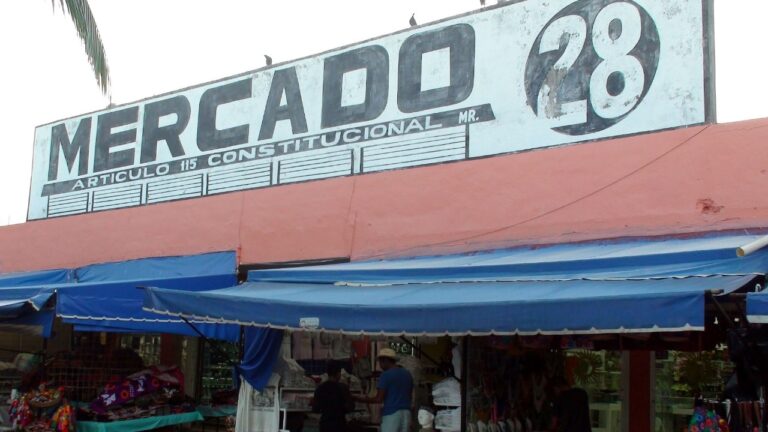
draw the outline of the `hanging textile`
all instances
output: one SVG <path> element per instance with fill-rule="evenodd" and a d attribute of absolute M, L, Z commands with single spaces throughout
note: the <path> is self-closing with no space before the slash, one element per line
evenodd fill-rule
<path fill-rule="evenodd" d="M 283 332 L 276 330 L 248 327 L 244 330 L 244 354 L 241 363 L 237 369 L 239 373 L 252 387 L 258 391 L 262 391 L 268 384 L 277 360 L 283 340 Z"/>

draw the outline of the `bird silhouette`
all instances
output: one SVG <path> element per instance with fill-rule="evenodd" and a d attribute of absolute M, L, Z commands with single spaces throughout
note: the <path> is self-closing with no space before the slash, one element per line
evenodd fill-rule
<path fill-rule="evenodd" d="M 264 55 L 264 56 L 266 63 L 267 66 L 272 65 L 273 61 L 272 57 L 271 57 L 268 55 Z"/>
<path fill-rule="evenodd" d="M 486 0 L 480 0 L 480 4 L 481 6 L 485 6 L 486 4 Z"/>
<path fill-rule="evenodd" d="M 417 22 L 415 18 L 415 12 L 411 17 L 409 21 L 410 26 L 417 26 Z"/>

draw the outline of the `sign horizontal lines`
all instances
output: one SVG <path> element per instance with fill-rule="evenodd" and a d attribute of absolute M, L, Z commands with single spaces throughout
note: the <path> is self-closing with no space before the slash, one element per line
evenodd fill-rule
<path fill-rule="evenodd" d="M 162 185 L 151 187 L 148 191 L 154 195 L 166 192 L 171 191 L 171 192 L 191 188 L 199 188 L 201 183 L 200 181 L 192 183 L 186 183 L 178 184 L 180 183 L 169 185 Z"/>
<path fill-rule="evenodd" d="M 464 159 L 465 155 L 463 150 L 459 149 L 442 155 L 432 155 L 424 158 L 412 159 L 406 159 L 399 161 L 393 163 L 394 159 L 390 159 L 387 163 L 366 165 L 363 170 L 367 172 L 402 168 L 417 165 L 425 165 L 458 160 Z"/>
<path fill-rule="evenodd" d="M 235 179 L 246 178 L 257 176 L 267 175 L 268 176 L 271 169 L 267 166 L 256 170 L 244 170 L 233 172 L 228 172 L 222 173 L 214 172 L 210 173 L 209 178 L 209 183 L 219 182 L 224 181 L 224 182 Z"/>
<path fill-rule="evenodd" d="M 350 161 L 348 158 L 347 160 L 337 161 L 338 162 L 320 164 L 308 165 L 303 166 L 297 169 L 285 169 L 282 173 L 292 175 L 295 173 L 299 173 L 309 171 L 317 172 L 319 170 L 324 169 L 328 169 L 338 167 L 350 168 Z M 333 169 L 334 172 L 338 169 Z"/>
<path fill-rule="evenodd" d="M 94 203 L 93 208 L 94 211 L 107 210 L 112 209 L 116 209 L 126 207 L 130 207 L 140 205 L 140 196 L 138 199 L 134 200 L 123 201 L 105 202 Z"/>
<path fill-rule="evenodd" d="M 348 150 L 336 151 L 329 155 L 317 158 L 298 158 L 281 162 L 280 182 L 294 182 L 338 176 L 349 175 L 352 173 L 352 153 Z"/>
<path fill-rule="evenodd" d="M 326 178 L 337 177 L 351 174 L 351 170 L 348 169 L 344 171 L 332 171 L 320 173 L 316 173 L 300 176 L 281 178 L 280 183 L 287 183 L 304 181 L 322 179 Z"/>
<path fill-rule="evenodd" d="M 67 210 L 59 211 L 53 211 L 49 210 L 48 215 L 51 217 L 72 215 L 84 213 L 86 212 L 86 208 L 82 208 L 80 209 Z"/>
<path fill-rule="evenodd" d="M 61 216 L 84 213 L 87 211 L 88 203 L 88 193 L 77 193 L 79 194 L 64 195 L 57 197 L 50 197 L 48 205 L 48 217 Z"/>
<path fill-rule="evenodd" d="M 133 193 L 137 192 L 140 193 L 141 189 L 141 185 L 132 184 L 130 185 L 120 186 L 107 189 L 100 190 L 94 191 L 94 196 L 101 197 L 124 194 L 129 193 Z"/>
<path fill-rule="evenodd" d="M 78 210 L 85 211 L 87 206 L 87 202 L 83 202 L 83 203 L 63 205 L 59 206 L 49 206 L 49 212 L 58 212 L 74 210 Z"/>
<path fill-rule="evenodd" d="M 319 168 L 315 171 L 305 171 L 296 175 L 291 175 L 291 173 L 281 172 L 281 178 L 280 176 L 281 183 L 285 181 L 299 181 L 311 179 L 316 179 L 337 176 L 347 175 L 351 174 L 351 166 L 348 162 L 343 169 L 336 168 L 330 169 L 325 169 Z"/>
<path fill-rule="evenodd" d="M 202 194 L 202 183 L 203 177 L 201 174 L 199 174 L 161 181 L 150 182 L 148 185 L 147 198 L 147 203 L 152 203 L 164 201 L 201 196 Z"/>
<path fill-rule="evenodd" d="M 209 178 L 208 189 L 209 193 L 216 193 L 227 190 L 227 191 L 232 190 L 244 189 L 252 187 L 259 187 L 271 184 L 271 171 L 267 170 L 266 172 L 259 172 L 251 173 L 237 177 L 228 177 L 224 179 L 219 178 L 212 175 Z"/>
<path fill-rule="evenodd" d="M 462 156 L 457 159 L 464 159 L 464 151 L 460 148 L 443 148 L 424 152 L 407 155 L 397 156 L 391 156 L 385 159 L 381 159 L 373 161 L 369 161 L 365 165 L 366 167 L 375 166 L 382 166 L 412 162 L 418 162 L 429 163 L 424 161 L 436 158 Z"/>
<path fill-rule="evenodd" d="M 51 205 L 56 205 L 72 203 L 78 202 L 87 201 L 87 194 L 78 194 L 76 195 L 62 195 L 55 197 L 51 197 L 50 202 Z"/>
<path fill-rule="evenodd" d="M 173 200 L 178 199 L 188 198 L 201 196 L 201 190 L 197 190 L 193 191 L 188 191 L 180 193 L 158 194 L 148 195 L 147 203 L 154 203 Z"/>
<path fill-rule="evenodd" d="M 221 179 L 214 180 L 212 179 L 208 181 L 209 189 L 216 189 L 216 188 L 234 184 L 251 183 L 255 181 L 265 181 L 269 182 L 270 173 L 264 173 L 260 174 L 257 174 L 221 180 Z"/>
<path fill-rule="evenodd" d="M 104 204 L 117 202 L 132 201 L 130 202 L 140 203 L 141 197 L 141 190 L 136 191 L 128 194 L 105 196 L 107 197 L 100 196 L 98 197 L 94 196 L 94 207 L 98 207 Z"/>
<path fill-rule="evenodd" d="M 85 201 L 80 201 L 60 204 L 58 203 L 51 203 L 50 208 L 55 209 L 59 209 L 76 208 L 85 207 L 87 203 L 87 200 L 83 200 Z"/>
<path fill-rule="evenodd" d="M 432 143 L 430 145 L 413 148 L 390 151 L 376 151 L 377 149 L 366 149 L 365 158 L 368 161 L 376 161 L 385 159 L 389 159 L 393 157 L 402 157 L 421 154 L 424 154 L 438 151 L 460 149 L 463 151 L 464 145 L 464 139 L 460 141 L 452 141 Z"/>
<path fill-rule="evenodd" d="M 210 174 L 221 175 L 225 175 L 233 173 L 265 170 L 269 170 L 271 164 L 268 162 L 260 162 L 258 163 L 247 164 L 241 165 L 236 165 L 231 167 L 227 167 L 213 168 Z"/>
<path fill-rule="evenodd" d="M 304 165 L 309 164 L 319 164 L 325 161 L 330 160 L 349 159 L 350 155 L 349 150 L 343 150 L 317 157 L 303 157 L 299 158 L 283 159 L 281 162 L 282 167 L 295 167 Z"/>
<path fill-rule="evenodd" d="M 195 193 L 200 194 L 200 190 L 199 186 L 186 186 L 186 187 L 175 189 L 168 189 L 161 191 L 155 191 L 151 192 L 151 197 L 157 197 L 173 195 L 180 195 L 193 194 Z"/>
<path fill-rule="evenodd" d="M 423 137 L 404 140 L 405 139 L 396 140 L 389 138 L 382 139 L 379 141 L 366 146 L 366 149 L 374 148 L 378 149 L 404 147 L 413 147 L 413 146 L 438 140 L 454 138 L 463 140 L 466 133 L 463 127 L 460 131 L 448 133 L 433 133 Z"/>
<path fill-rule="evenodd" d="M 389 147 L 371 146 L 365 147 L 366 156 L 370 156 L 388 154 L 396 154 L 401 152 L 414 151 L 427 148 L 449 144 L 456 144 L 465 145 L 465 138 L 462 136 L 460 137 L 443 138 L 425 141 L 418 143 L 413 143 L 407 146 L 387 146 Z"/>
<path fill-rule="evenodd" d="M 284 167 L 281 168 L 281 175 L 290 175 L 296 173 L 302 173 L 307 171 L 322 172 L 328 171 L 330 168 L 330 171 L 339 171 L 338 167 L 343 167 L 347 171 L 351 170 L 351 165 L 349 159 L 346 160 L 338 161 L 331 163 L 318 164 L 314 166 L 303 166 L 297 169 L 287 169 Z"/>
<path fill-rule="evenodd" d="M 149 201 L 155 201 L 162 198 L 189 196 L 199 196 L 202 192 L 198 189 L 185 189 L 178 191 L 169 191 L 161 193 L 155 193 L 150 195 Z"/>
<path fill-rule="evenodd" d="M 162 186 L 182 184 L 187 184 L 201 181 L 203 175 L 199 174 L 183 177 L 165 178 L 161 180 L 157 180 L 152 182 L 149 182 L 148 185 L 150 188 Z"/>
<path fill-rule="evenodd" d="M 185 194 L 190 193 L 193 191 L 199 194 L 201 193 L 201 185 L 186 185 L 171 189 L 172 188 L 168 188 L 161 190 L 151 190 L 149 193 L 150 196 L 155 197 L 171 195 L 176 194 Z"/>
<path fill-rule="evenodd" d="M 266 187 L 272 185 L 268 178 L 265 180 L 261 180 L 253 182 L 250 182 L 235 184 L 230 183 L 225 185 L 209 186 L 209 193 L 214 194 L 222 193 L 254 188 Z"/>

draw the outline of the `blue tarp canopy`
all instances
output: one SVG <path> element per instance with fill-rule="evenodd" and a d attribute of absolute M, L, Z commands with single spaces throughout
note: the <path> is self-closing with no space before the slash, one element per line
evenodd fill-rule
<path fill-rule="evenodd" d="M 183 292 L 153 287 L 146 291 L 145 308 L 163 314 L 217 322 L 276 328 L 296 329 L 308 326 L 330 332 L 385 334 L 577 334 L 704 330 L 705 296 L 708 292 L 729 293 L 750 283 L 768 270 L 768 251 L 762 250 L 743 258 L 736 258 L 735 248 L 755 240 L 755 236 L 721 236 L 691 239 L 616 241 L 514 249 L 480 253 L 250 272 L 248 283 L 236 287 L 213 291 Z"/>
<path fill-rule="evenodd" d="M 72 272 L 68 270 L 46 270 L 46 271 L 0 274 L 0 331 L 18 331 L 36 334 L 46 337 L 50 336 L 54 316 L 52 306 L 52 298 L 55 290 L 46 285 L 66 283 L 72 279 Z"/>
<path fill-rule="evenodd" d="M 156 315 L 142 310 L 143 293 L 139 287 L 152 285 L 178 290 L 213 290 L 233 286 L 237 283 L 236 272 L 236 257 L 234 252 L 220 252 L 193 256 L 153 258 L 88 266 L 75 270 L 76 283 L 56 286 L 57 298 L 56 313 L 66 322 L 75 325 L 79 331 L 142 332 L 179 334 L 193 336 L 199 335 L 181 319 Z M 235 342 L 239 337 L 239 327 L 232 325 L 214 325 L 196 322 L 194 326 L 207 337 Z"/>
<path fill-rule="evenodd" d="M 32 272 L 10 273 L 0 274 L 0 289 L 23 287 L 31 287 L 49 284 L 58 284 L 70 282 L 72 279 L 72 270 L 48 270 Z"/>
<path fill-rule="evenodd" d="M 734 251 L 738 247 L 756 239 L 761 236 L 712 236 L 689 239 L 682 239 L 594 242 L 501 250 L 443 256 L 431 256 L 392 260 L 365 261 L 331 265 L 250 271 L 248 281 L 284 282 L 333 283 L 340 281 L 370 283 L 402 283 L 415 282 L 504 280 L 508 281 L 598 279 L 640 279 L 727 275 L 764 274 L 768 269 L 768 252 L 764 250 L 739 258 Z"/>
<path fill-rule="evenodd" d="M 51 299 L 54 294 L 53 290 L 49 288 L 6 288 L 0 290 L 0 321 L 15 319 L 27 314 L 41 311 Z"/>
<path fill-rule="evenodd" d="M 746 303 L 747 313 L 747 319 L 750 323 L 757 324 L 768 324 L 768 291 L 764 291 L 759 293 L 748 293 Z"/>

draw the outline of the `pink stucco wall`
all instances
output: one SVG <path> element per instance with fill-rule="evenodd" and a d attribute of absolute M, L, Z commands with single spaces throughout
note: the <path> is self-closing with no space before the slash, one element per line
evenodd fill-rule
<path fill-rule="evenodd" d="M 238 250 L 244 264 L 338 257 L 357 259 L 387 256 L 442 253 L 528 244 L 567 242 L 614 237 L 664 235 L 768 226 L 768 118 L 754 121 L 691 128 L 442 165 L 327 180 L 121 210 L 28 223 L 0 228 L 0 272 L 62 267 L 151 256 L 191 254 L 219 250 Z"/>

